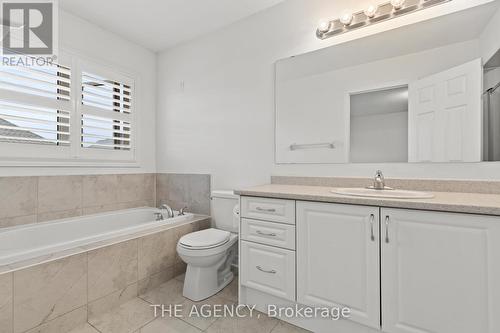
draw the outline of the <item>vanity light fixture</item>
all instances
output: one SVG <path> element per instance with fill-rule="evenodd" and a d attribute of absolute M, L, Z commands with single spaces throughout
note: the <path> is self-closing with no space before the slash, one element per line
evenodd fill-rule
<path fill-rule="evenodd" d="M 365 16 L 369 18 L 373 18 L 376 14 L 378 9 L 378 5 L 377 5 L 372 4 L 368 6 L 364 11 Z"/>
<path fill-rule="evenodd" d="M 340 18 L 340 22 L 345 26 L 346 26 L 350 25 L 353 20 L 353 14 L 350 12 L 347 11 L 343 13 Z"/>
<path fill-rule="evenodd" d="M 391 4 L 395 10 L 398 10 L 402 8 L 405 2 L 405 0 L 391 0 Z"/>
<path fill-rule="evenodd" d="M 318 31 L 322 32 L 326 32 L 330 30 L 331 26 L 331 22 L 329 20 L 323 19 L 318 22 Z"/>
<path fill-rule="evenodd" d="M 331 21 L 321 20 L 316 31 L 317 38 L 322 39 L 328 38 L 361 28 L 402 16 L 414 12 L 449 2 L 454 0 L 392 0 L 378 5 L 372 4 L 362 11 L 356 12 L 344 11 L 340 18 Z"/>

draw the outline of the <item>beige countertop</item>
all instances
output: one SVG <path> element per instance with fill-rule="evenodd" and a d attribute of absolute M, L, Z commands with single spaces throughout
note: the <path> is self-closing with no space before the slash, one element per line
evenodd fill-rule
<path fill-rule="evenodd" d="M 235 191 L 235 193 L 244 196 L 262 197 L 324 202 L 376 206 L 392 208 L 401 208 L 466 213 L 492 215 L 500 216 L 500 194 L 463 193 L 451 192 L 426 192 L 434 194 L 434 198 L 430 199 L 394 199 L 355 197 L 335 194 L 330 192 L 333 187 L 293 185 L 268 184 Z"/>

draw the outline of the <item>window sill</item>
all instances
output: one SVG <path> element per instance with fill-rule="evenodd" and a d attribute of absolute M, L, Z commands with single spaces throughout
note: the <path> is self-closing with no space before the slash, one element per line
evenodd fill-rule
<path fill-rule="evenodd" d="M 121 161 L 99 160 L 53 160 L 55 159 L 47 160 L 36 160 L 10 159 L 0 159 L 0 167 L 58 167 L 81 168 L 87 167 L 94 168 L 140 168 L 140 164 L 136 161 Z"/>

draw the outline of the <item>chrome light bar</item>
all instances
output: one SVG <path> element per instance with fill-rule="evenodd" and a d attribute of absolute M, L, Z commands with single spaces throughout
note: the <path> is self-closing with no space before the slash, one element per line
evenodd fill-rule
<path fill-rule="evenodd" d="M 393 1 L 376 6 L 371 6 L 366 10 L 353 13 L 344 13 L 341 18 L 330 21 L 324 21 L 320 22 L 319 27 L 316 32 L 317 39 L 325 39 L 349 32 L 361 28 L 392 19 L 414 12 L 452 1 L 453 0 L 391 0 Z"/>

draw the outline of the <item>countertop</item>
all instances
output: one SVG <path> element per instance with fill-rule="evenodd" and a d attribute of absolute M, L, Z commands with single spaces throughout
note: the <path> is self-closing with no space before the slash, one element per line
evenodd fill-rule
<path fill-rule="evenodd" d="M 426 191 L 435 195 L 433 199 L 395 199 L 356 197 L 336 194 L 330 192 L 334 187 L 293 185 L 267 184 L 239 190 L 234 193 L 244 196 L 248 196 L 287 199 L 310 201 L 376 206 L 392 208 L 400 208 L 426 210 L 463 213 L 479 214 L 500 216 L 500 194 L 463 193 L 451 192 L 438 192 Z"/>

